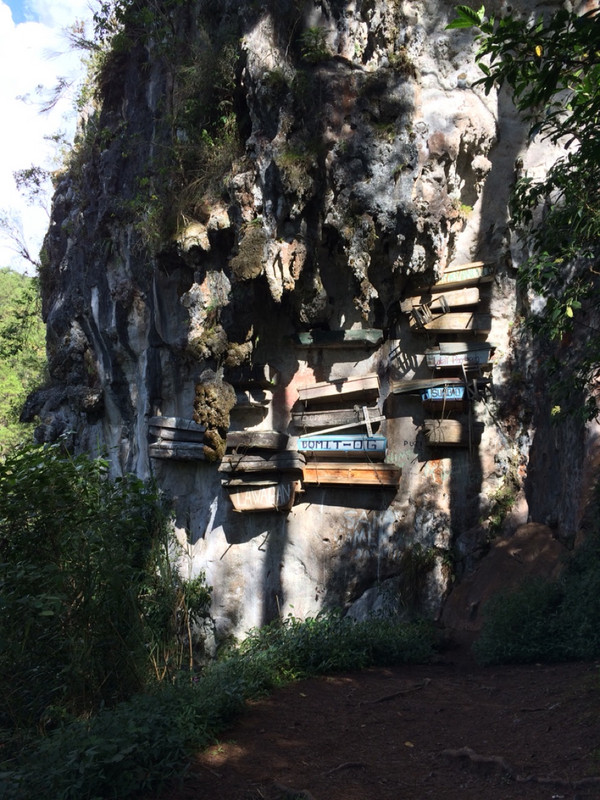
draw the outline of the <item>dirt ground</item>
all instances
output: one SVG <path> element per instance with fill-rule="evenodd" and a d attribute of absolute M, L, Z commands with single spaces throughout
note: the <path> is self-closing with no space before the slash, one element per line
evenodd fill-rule
<path fill-rule="evenodd" d="M 600 797 L 600 674 L 599 664 L 508 666 L 481 668 L 474 663 L 464 647 L 445 653 L 435 665 L 371 669 L 363 672 L 307 680 L 284 687 L 268 698 L 252 703 L 219 744 L 196 756 L 182 784 L 161 795 L 161 800 L 390 800 L 586 800 Z"/>
<path fill-rule="evenodd" d="M 474 574 L 457 586 L 445 604 L 443 622 L 450 643 L 434 665 L 405 666 L 313 679 L 289 685 L 265 699 L 253 703 L 216 746 L 196 756 L 182 783 L 161 795 L 163 800 L 440 800 L 600 800 L 600 663 L 481 667 L 472 659 L 470 645 L 481 626 L 480 610 L 495 591 L 524 582 L 533 575 L 553 577 L 563 548 L 545 526 L 530 522 L 494 544 Z"/>

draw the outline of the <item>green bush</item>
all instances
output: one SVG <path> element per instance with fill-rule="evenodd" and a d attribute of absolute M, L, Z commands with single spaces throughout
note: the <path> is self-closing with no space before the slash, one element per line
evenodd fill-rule
<path fill-rule="evenodd" d="M 157 490 L 131 475 L 110 481 L 107 462 L 84 455 L 68 456 L 59 444 L 51 446 L 28 446 L 13 452 L 0 465 L 0 726 L 11 729 L 51 727 L 72 715 L 86 714 L 130 697 L 156 678 L 172 677 L 182 662 L 180 626 L 194 614 L 203 614 L 210 596 L 194 587 L 196 606 L 190 610 L 186 602 L 186 588 L 171 564 L 169 519 Z"/>
<path fill-rule="evenodd" d="M 588 516 L 592 522 L 587 537 L 567 561 L 559 579 L 552 581 L 537 580 L 529 582 L 514 592 L 500 594 L 491 599 L 484 610 L 485 617 L 483 630 L 473 649 L 478 660 L 483 663 L 525 663 L 537 661 L 548 662 L 591 659 L 600 656 L 600 525 L 593 518 L 593 509 L 600 505 L 600 490 Z"/>

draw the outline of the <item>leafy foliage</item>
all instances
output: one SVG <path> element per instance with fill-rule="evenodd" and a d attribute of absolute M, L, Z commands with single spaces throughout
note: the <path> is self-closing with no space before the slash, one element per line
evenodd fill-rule
<path fill-rule="evenodd" d="M 66 716 L 84 714 L 121 701 L 157 679 L 172 678 L 182 666 L 181 638 L 188 634 L 193 618 L 206 614 L 210 594 L 194 585 L 186 597 L 186 586 L 172 566 L 168 517 L 157 491 L 132 475 L 109 481 L 107 461 L 81 456 L 67 456 L 59 444 L 46 447 L 29 446 L 13 451 L 0 466 L 0 691 L 3 727 L 15 729 L 52 727 Z"/>
<path fill-rule="evenodd" d="M 577 325 L 586 326 L 586 316 L 597 304 L 600 269 L 600 37 L 600 18 L 597 8 L 582 15 L 562 8 L 546 18 L 521 19 L 514 15 L 496 19 L 486 17 L 484 6 L 476 11 L 466 6 L 457 6 L 457 16 L 448 28 L 479 28 L 477 61 L 485 76 L 478 82 L 488 93 L 494 87 L 508 86 L 517 107 L 530 124 L 530 136 L 545 138 L 564 150 L 541 180 L 524 174 L 517 183 L 512 198 L 513 225 L 530 241 L 532 255 L 520 269 L 520 282 L 545 300 L 544 309 L 531 320 L 539 335 L 560 340 Z M 563 374 L 569 375 L 569 388 L 583 390 L 590 387 L 600 369 L 600 331 L 593 331 L 597 336 L 591 337 L 575 358 L 572 348 L 566 357 L 560 357 Z M 586 417 L 596 416 L 598 412 L 595 402 L 589 402 L 582 408 Z M 561 392 L 555 400 L 568 402 L 569 393 Z"/>
<path fill-rule="evenodd" d="M 0 455 L 6 454 L 18 441 L 25 438 L 29 430 L 27 426 L 19 423 L 19 416 L 27 394 L 43 381 L 45 366 L 45 331 L 41 317 L 37 281 L 8 269 L 0 269 Z"/>
<path fill-rule="evenodd" d="M 499 594 L 490 601 L 485 609 L 485 624 L 481 635 L 474 646 L 475 655 L 483 663 L 517 663 L 562 661 L 597 658 L 600 654 L 600 527 L 597 511 L 600 507 L 600 486 L 596 491 L 595 501 L 588 513 L 592 527 L 586 539 L 567 561 L 560 579 L 553 581 L 540 580 L 529 582 L 515 592 Z"/>
<path fill-rule="evenodd" d="M 144 791 L 156 790 L 180 773 L 186 758 L 193 750 L 208 746 L 243 709 L 246 700 L 263 695 L 279 684 L 297 677 L 380 664 L 429 661 L 433 653 L 433 635 L 431 626 L 423 624 L 400 624 L 392 620 L 374 619 L 356 624 L 332 613 L 301 622 L 292 618 L 251 633 L 246 643 L 219 662 L 211 664 L 197 681 L 162 685 L 156 692 L 135 696 L 112 709 L 104 709 L 89 721 L 76 721 L 57 730 L 22 754 L 18 762 L 5 765 L 5 773 L 0 775 L 5 787 L 4 800 L 19 800 L 39 796 L 69 800 L 126 799 Z"/>

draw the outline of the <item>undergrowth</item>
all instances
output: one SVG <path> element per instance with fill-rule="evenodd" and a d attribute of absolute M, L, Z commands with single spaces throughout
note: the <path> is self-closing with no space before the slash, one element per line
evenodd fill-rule
<path fill-rule="evenodd" d="M 73 722 L 32 743 L 13 763 L 4 763 L 4 772 L 0 776 L 0 796 L 6 800 L 25 800 L 39 796 L 54 800 L 98 800 L 105 798 L 123 800 L 143 791 L 156 791 L 182 773 L 187 757 L 195 750 L 210 745 L 243 708 L 246 700 L 266 694 L 276 686 L 301 677 L 378 665 L 427 662 L 434 653 L 433 628 L 425 623 L 402 624 L 378 618 L 356 623 L 337 614 L 328 614 L 302 622 L 292 618 L 252 632 L 244 643 L 220 661 L 212 664 L 192 682 L 187 679 L 135 696 L 111 709 L 105 709 L 90 719 Z"/>
<path fill-rule="evenodd" d="M 588 511 L 586 524 L 587 534 L 585 539 L 566 561 L 560 577 L 555 580 L 537 580 L 528 582 L 516 591 L 497 595 L 489 601 L 484 611 L 484 628 L 473 649 L 478 660 L 483 664 L 550 662 L 593 659 L 600 656 L 600 521 L 597 516 L 600 505 L 600 486 Z"/>

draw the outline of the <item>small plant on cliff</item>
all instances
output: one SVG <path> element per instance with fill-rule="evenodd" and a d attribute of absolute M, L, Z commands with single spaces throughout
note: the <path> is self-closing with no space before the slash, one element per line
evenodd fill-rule
<path fill-rule="evenodd" d="M 327 44 L 327 37 L 324 29 L 317 26 L 313 26 L 306 29 L 300 36 L 301 49 L 302 59 L 310 63 L 318 63 L 331 58 L 331 52 Z"/>

